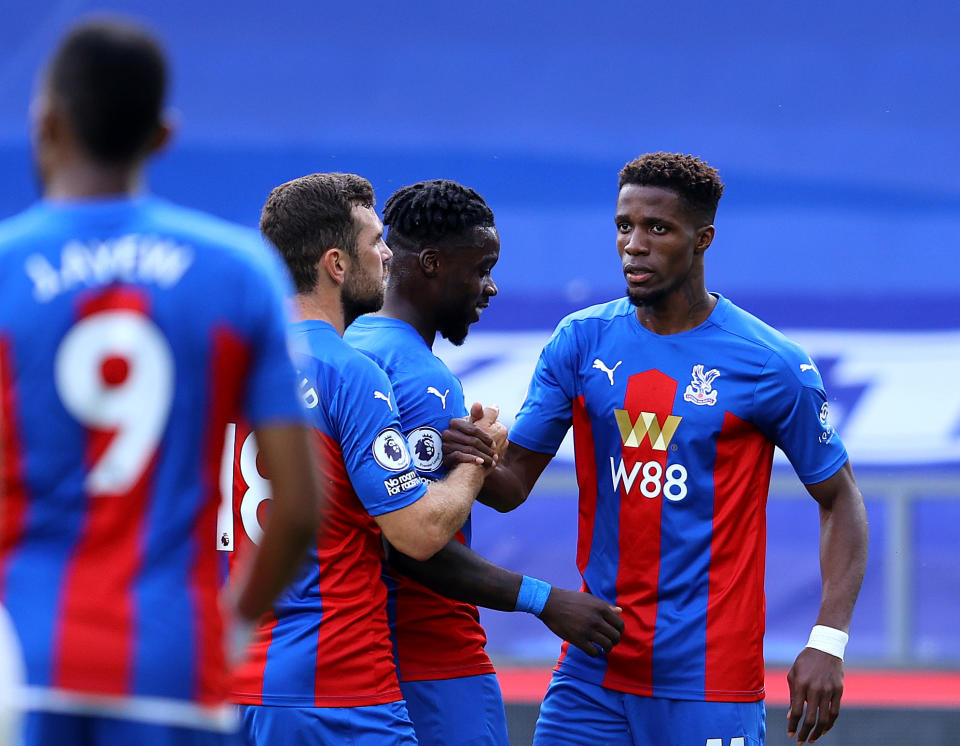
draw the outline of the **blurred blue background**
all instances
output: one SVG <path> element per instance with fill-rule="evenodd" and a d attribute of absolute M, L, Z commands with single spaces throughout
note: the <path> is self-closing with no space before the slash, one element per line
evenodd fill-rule
<path fill-rule="evenodd" d="M 6 3 L 0 41 L 0 217 L 18 211 L 36 197 L 27 141 L 27 106 L 38 67 L 69 23 L 92 10 L 111 10 L 142 18 L 165 40 L 173 66 L 172 102 L 179 120 L 179 137 L 151 169 L 155 192 L 253 227 L 271 187 L 313 170 L 355 171 L 372 179 L 381 204 L 397 186 L 427 178 L 455 178 L 483 192 L 495 211 L 504 246 L 495 275 L 502 292 L 463 349 L 445 351 L 470 394 L 519 403 L 543 335 L 566 311 L 622 294 L 612 224 L 618 168 L 640 153 L 658 149 L 696 153 L 718 168 L 727 185 L 707 263 L 707 284 L 804 342 L 824 372 L 838 424 L 861 476 L 874 530 L 870 567 L 855 621 L 850 660 L 876 664 L 960 665 L 960 642 L 950 628 L 959 611 L 960 559 L 954 538 L 960 518 L 960 294 L 957 219 L 960 214 L 960 152 L 955 143 L 960 115 L 960 7 L 955 3 L 875 4 L 861 0 L 812 3 L 615 2 L 341 3 L 206 0 L 201 3 L 115 2 Z M 790 660 L 813 622 L 818 595 L 816 509 L 785 469 L 779 468 L 770 506 L 768 657 Z M 569 463 L 561 457 L 538 494 L 513 517 L 477 510 L 476 546 L 493 559 L 572 586 L 576 506 Z M 489 614 L 490 650 L 498 659 L 542 660 L 556 653 L 555 642 L 534 619 L 510 623 Z"/>

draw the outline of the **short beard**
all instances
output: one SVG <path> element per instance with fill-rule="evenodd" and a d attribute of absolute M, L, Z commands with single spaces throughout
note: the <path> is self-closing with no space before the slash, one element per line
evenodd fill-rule
<path fill-rule="evenodd" d="M 439 334 L 456 346 L 461 346 L 464 342 L 469 332 L 469 323 L 464 322 L 455 324 L 451 321 L 438 328 Z"/>
<path fill-rule="evenodd" d="M 668 294 L 669 290 L 666 289 L 652 292 L 642 297 L 638 297 L 631 293 L 629 286 L 626 290 L 626 295 L 632 305 L 638 308 L 649 308 L 654 306 Z"/>
<path fill-rule="evenodd" d="M 341 305 L 344 317 L 344 327 L 349 327 L 358 317 L 368 313 L 372 313 L 380 310 L 384 302 L 384 288 L 381 286 L 376 294 L 366 295 L 352 287 L 345 286 L 341 295 Z"/>
<path fill-rule="evenodd" d="M 679 288 L 682 287 L 687 280 L 683 278 L 671 286 L 654 290 L 641 297 L 634 296 L 631 292 L 629 285 L 626 289 L 626 295 L 631 303 L 638 308 L 643 308 L 648 309 L 653 308 L 665 298 Z"/>

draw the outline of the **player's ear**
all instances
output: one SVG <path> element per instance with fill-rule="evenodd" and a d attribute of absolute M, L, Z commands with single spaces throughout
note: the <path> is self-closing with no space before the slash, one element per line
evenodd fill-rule
<path fill-rule="evenodd" d="M 439 273 L 441 260 L 440 253 L 437 249 L 430 247 L 422 249 L 418 256 L 419 266 L 426 277 L 434 277 Z"/>
<path fill-rule="evenodd" d="M 334 247 L 324 252 L 319 262 L 319 271 L 325 272 L 334 284 L 342 286 L 345 281 L 345 277 L 349 267 L 349 257 L 347 253 L 338 248 Z"/>
<path fill-rule="evenodd" d="M 39 150 L 59 141 L 68 125 L 61 113 L 53 104 L 47 94 L 39 94 L 32 100 L 30 105 L 31 135 L 35 149 Z"/>
<path fill-rule="evenodd" d="M 702 226 L 697 230 L 697 234 L 695 250 L 698 253 L 703 253 L 711 244 L 715 234 L 715 229 L 713 225 Z"/>
<path fill-rule="evenodd" d="M 173 110 L 169 110 L 164 112 L 163 116 L 149 144 L 149 154 L 153 155 L 165 148 L 171 140 L 176 129 L 176 124 L 178 120 L 177 112 Z"/>

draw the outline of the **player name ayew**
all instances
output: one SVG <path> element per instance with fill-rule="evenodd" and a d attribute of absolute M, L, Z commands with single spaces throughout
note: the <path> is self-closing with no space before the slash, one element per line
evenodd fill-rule
<path fill-rule="evenodd" d="M 92 287 L 106 285 L 116 282 L 140 282 L 168 288 L 177 284 L 193 261 L 192 249 L 160 236 L 131 234 L 106 240 L 70 241 L 62 248 L 59 267 L 54 266 L 43 254 L 32 254 L 26 259 L 24 268 L 34 285 L 34 298 L 40 302 L 47 302 L 78 286 Z"/>

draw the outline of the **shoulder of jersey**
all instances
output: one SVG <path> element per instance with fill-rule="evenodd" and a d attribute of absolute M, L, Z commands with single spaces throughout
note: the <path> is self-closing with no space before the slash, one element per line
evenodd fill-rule
<path fill-rule="evenodd" d="M 367 356 L 379 362 L 380 358 L 378 341 L 381 337 L 382 331 L 379 325 L 367 317 L 362 316 L 353 321 L 344 333 L 343 338 L 350 346 L 362 352 Z"/>
<path fill-rule="evenodd" d="M 435 357 L 418 335 L 414 338 L 411 334 L 416 334 L 413 329 L 379 317 L 361 317 L 348 327 L 344 337 L 347 342 L 371 359 L 393 379 L 395 373 L 406 374 L 418 371 L 424 365 L 431 366 Z"/>
<path fill-rule="evenodd" d="M 38 232 L 48 231 L 52 232 L 49 222 L 43 219 L 42 211 L 37 204 L 22 212 L 0 221 L 0 250 L 16 247 L 19 242 L 25 239 L 35 239 Z M 23 247 L 32 249 L 33 243 L 31 242 Z"/>
<path fill-rule="evenodd" d="M 292 287 L 287 270 L 278 252 L 262 238 L 257 230 L 233 223 L 200 211 L 174 204 L 161 199 L 153 199 L 150 204 L 150 213 L 160 232 L 188 242 L 201 244 L 208 255 L 221 250 L 221 257 L 231 256 L 237 259 L 240 265 L 250 267 L 258 274 L 263 274 L 276 283 L 284 294 L 292 294 Z"/>
<path fill-rule="evenodd" d="M 313 338 L 310 331 L 294 333 L 294 353 L 310 357 L 322 367 L 326 367 L 335 372 L 337 377 L 345 382 L 377 380 L 385 379 L 386 375 L 381 367 L 364 353 L 354 347 L 334 332 L 323 333 L 322 339 Z"/>
<path fill-rule="evenodd" d="M 556 327 L 555 335 L 569 328 L 588 324 L 608 322 L 624 316 L 629 316 L 633 311 L 633 307 L 627 297 L 590 306 L 570 314 L 563 318 Z"/>
<path fill-rule="evenodd" d="M 179 234 L 206 237 L 213 243 L 250 248 L 264 246 L 259 234 L 255 229 L 234 223 L 204 212 L 177 204 L 155 197 L 148 204 L 149 216 L 173 235 Z"/>
<path fill-rule="evenodd" d="M 730 302 L 729 310 L 721 326 L 724 330 L 773 353 L 774 359 L 773 364 L 786 369 L 791 371 L 800 383 L 810 386 L 820 386 L 822 383 L 819 372 L 812 360 L 799 344 L 795 343 L 778 330 Z"/>

